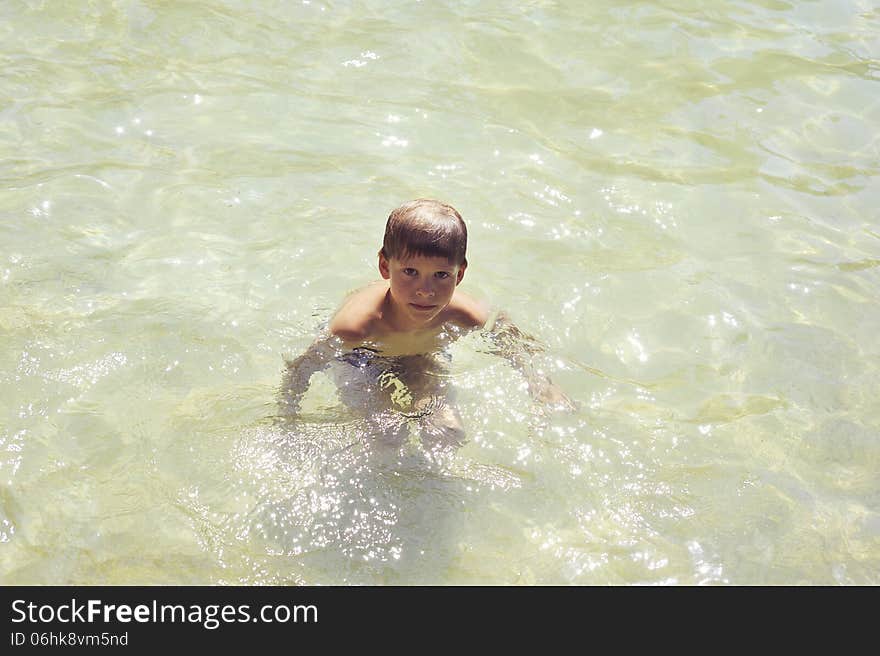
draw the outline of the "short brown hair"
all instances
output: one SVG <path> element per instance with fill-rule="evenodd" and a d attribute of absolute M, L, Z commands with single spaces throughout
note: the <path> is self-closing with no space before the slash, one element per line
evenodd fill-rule
<path fill-rule="evenodd" d="M 391 212 L 387 221 L 381 254 L 388 259 L 414 255 L 444 257 L 454 264 L 466 266 L 467 229 L 462 217 L 456 209 L 449 205 L 436 200 L 426 199 L 418 199 L 403 204 Z"/>

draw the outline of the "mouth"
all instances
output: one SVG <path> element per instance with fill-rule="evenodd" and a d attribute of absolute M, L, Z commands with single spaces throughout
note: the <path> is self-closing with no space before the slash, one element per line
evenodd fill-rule
<path fill-rule="evenodd" d="M 408 304 L 413 308 L 419 311 L 429 311 L 434 309 L 438 306 L 434 305 L 422 305 L 414 303 Z"/>

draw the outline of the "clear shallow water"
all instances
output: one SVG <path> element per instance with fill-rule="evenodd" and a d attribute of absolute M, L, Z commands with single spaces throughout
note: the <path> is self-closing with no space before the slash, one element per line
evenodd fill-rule
<path fill-rule="evenodd" d="M 594 3 L 315 3 L 7 2 L 0 9 L 0 454 L 0 579 L 5 583 L 272 583 L 877 584 L 880 567 L 880 419 L 877 333 L 880 280 L 880 94 L 880 12 L 869 2 Z M 545 364 L 581 407 L 573 414 L 542 415 L 530 402 L 515 373 L 471 336 L 454 345 L 452 377 L 470 439 L 458 450 L 435 454 L 414 439 L 401 449 L 382 448 L 338 402 L 330 378 L 318 375 L 305 402 L 306 422 L 295 430 L 273 421 L 283 355 L 302 352 L 346 291 L 372 279 L 385 216 L 397 203 L 419 196 L 441 197 L 462 211 L 471 233 L 466 290 L 489 299 L 548 346 Z"/>

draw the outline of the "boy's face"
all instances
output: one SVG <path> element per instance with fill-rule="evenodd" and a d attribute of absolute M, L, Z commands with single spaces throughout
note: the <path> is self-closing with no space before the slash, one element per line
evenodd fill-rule
<path fill-rule="evenodd" d="M 456 287 L 464 277 L 465 265 L 455 265 L 444 257 L 415 255 L 386 259 L 380 252 L 379 257 L 379 269 L 383 278 L 390 281 L 391 295 L 396 308 L 413 327 L 427 324 L 444 310 L 450 302 Z"/>

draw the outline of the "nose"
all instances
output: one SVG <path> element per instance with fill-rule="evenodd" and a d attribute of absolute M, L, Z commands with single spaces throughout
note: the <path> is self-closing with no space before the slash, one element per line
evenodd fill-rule
<path fill-rule="evenodd" d="M 422 297 L 426 298 L 434 296 L 435 292 L 433 288 L 428 281 L 426 281 L 419 285 L 416 292 L 418 297 Z"/>

